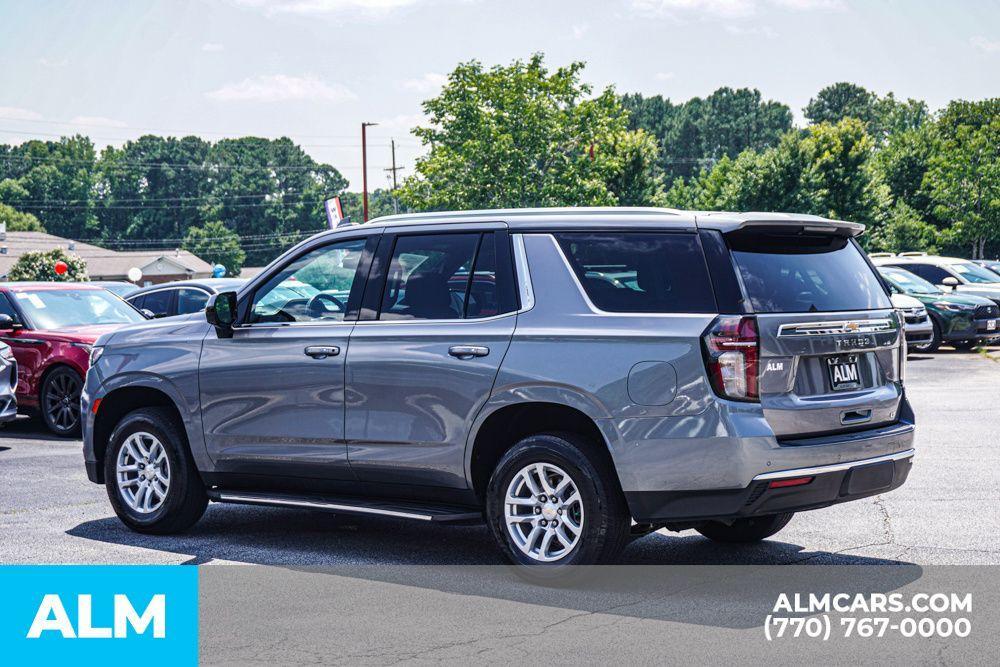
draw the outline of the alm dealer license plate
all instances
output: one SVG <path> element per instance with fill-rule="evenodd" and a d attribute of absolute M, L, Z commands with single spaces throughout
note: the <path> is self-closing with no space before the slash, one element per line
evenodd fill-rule
<path fill-rule="evenodd" d="M 860 388 L 862 386 L 857 355 L 848 355 L 844 356 L 832 357 L 827 359 L 828 368 L 832 389 L 836 391 L 843 390 Z"/>

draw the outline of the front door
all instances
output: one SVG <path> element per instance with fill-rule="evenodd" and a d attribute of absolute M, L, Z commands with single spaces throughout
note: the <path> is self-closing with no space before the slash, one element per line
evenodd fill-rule
<path fill-rule="evenodd" d="M 353 302 L 359 301 L 367 269 L 366 244 L 377 238 L 360 236 L 323 245 L 294 258 L 245 296 L 249 303 L 241 303 L 241 322 L 235 327 L 232 338 L 220 338 L 211 331 L 205 341 L 199 373 L 203 423 L 207 447 L 220 472 L 261 474 L 332 479 L 351 479 L 344 439 L 344 372 L 350 334 L 353 327 Z"/>
<path fill-rule="evenodd" d="M 513 275 L 507 233 L 499 230 L 430 234 L 384 235 L 377 264 L 389 267 L 375 280 L 376 268 L 369 286 L 377 289 L 374 307 L 354 328 L 347 357 L 347 415 L 346 434 L 351 468 L 360 480 L 368 482 L 402 483 L 465 488 L 464 455 L 467 435 L 478 412 L 489 397 L 516 323 Z"/>

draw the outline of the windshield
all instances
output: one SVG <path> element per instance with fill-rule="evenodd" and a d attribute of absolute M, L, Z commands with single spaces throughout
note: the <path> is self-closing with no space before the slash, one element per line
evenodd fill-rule
<path fill-rule="evenodd" d="M 883 276 L 903 292 L 921 294 L 938 294 L 943 292 L 933 284 L 914 274 L 901 269 L 883 267 L 879 269 Z"/>
<path fill-rule="evenodd" d="M 848 238 L 830 235 L 815 235 L 749 230 L 728 234 L 727 240 L 737 264 L 753 310 L 760 313 L 825 312 L 879 309 L 892 307 L 885 289 L 857 246 Z"/>
<path fill-rule="evenodd" d="M 93 289 L 83 290 L 69 290 L 16 291 L 12 294 L 37 330 L 59 329 L 85 325 L 118 324 L 140 322 L 145 321 L 145 317 L 124 301 L 104 290 Z"/>
<path fill-rule="evenodd" d="M 970 283 L 995 283 L 1000 282 L 1000 276 L 978 265 L 971 263 L 956 263 L 949 266 L 952 269 Z"/>

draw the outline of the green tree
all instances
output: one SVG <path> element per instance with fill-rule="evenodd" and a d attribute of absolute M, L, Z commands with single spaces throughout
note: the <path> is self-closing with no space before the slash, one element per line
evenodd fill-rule
<path fill-rule="evenodd" d="M 16 210 L 14 207 L 4 204 L 0 204 L 0 223 L 5 225 L 7 231 L 29 231 L 44 232 L 45 230 L 38 219 L 34 215 Z"/>
<path fill-rule="evenodd" d="M 904 203 L 915 211 L 921 219 L 933 224 L 940 224 L 933 209 L 935 206 L 924 180 L 930 165 L 931 158 L 937 149 L 934 123 L 927 123 L 919 127 L 892 134 L 886 144 L 875 154 L 872 166 L 878 171 L 882 180 L 888 187 L 894 201 Z"/>
<path fill-rule="evenodd" d="M 942 118 L 942 123 L 953 118 L 961 118 L 959 125 L 946 124 L 939 129 L 940 140 L 939 148 L 931 158 L 925 181 L 936 204 L 935 210 L 939 218 L 951 221 L 958 238 L 964 241 L 973 258 L 985 257 L 987 246 L 1000 247 L 1000 116 L 996 99 L 981 103 L 984 108 L 992 107 L 992 117 L 980 113 L 962 118 L 959 114 L 946 111 Z"/>
<path fill-rule="evenodd" d="M 821 90 L 816 97 L 812 98 L 804 110 L 804 115 L 812 124 L 828 123 L 835 124 L 846 118 L 855 118 L 863 122 L 868 133 L 877 143 L 881 143 L 895 133 L 919 128 L 930 119 L 930 112 L 925 102 L 911 98 L 904 101 L 897 100 L 892 92 L 882 97 L 858 85 L 846 82 L 839 82 Z"/>
<path fill-rule="evenodd" d="M 813 124 L 828 123 L 837 123 L 845 118 L 857 118 L 867 125 L 876 117 L 875 106 L 878 98 L 875 94 L 861 86 L 847 82 L 839 82 L 821 89 L 816 97 L 811 99 L 803 111 L 806 118 Z"/>
<path fill-rule="evenodd" d="M 6 183 L 0 190 L 1 201 L 35 215 L 52 234 L 71 238 L 82 238 L 95 235 L 99 223 L 94 214 L 96 190 L 96 155 L 91 139 L 82 136 L 64 137 L 57 141 L 29 141 L 6 151 L 0 182 Z"/>
<path fill-rule="evenodd" d="M 399 193 L 404 205 L 419 210 L 578 205 L 612 205 L 618 202 L 606 183 L 621 163 L 615 153 L 616 139 L 626 131 L 626 115 L 612 89 L 590 98 L 591 88 L 579 80 L 584 64 L 578 62 L 549 71 L 538 53 L 527 60 L 488 69 L 476 60 L 458 65 L 440 94 L 422 104 L 431 124 L 413 131 L 430 150 L 415 162 L 416 174 L 406 180 Z"/>
<path fill-rule="evenodd" d="M 180 239 L 188 227 L 202 225 L 205 194 L 209 192 L 206 163 L 211 143 L 196 137 L 173 138 L 147 135 L 126 143 L 120 148 L 108 147 L 102 153 L 98 163 L 101 195 L 97 213 L 101 221 L 101 237 L 109 239 Z"/>
<path fill-rule="evenodd" d="M 235 232 L 227 228 L 225 224 L 219 221 L 210 221 L 199 227 L 190 226 L 181 247 L 212 264 L 220 264 L 225 267 L 228 276 L 238 276 L 246 258 L 246 254 L 240 244 L 240 236 Z"/>
<path fill-rule="evenodd" d="M 782 135 L 792 128 L 792 113 L 786 105 L 773 101 L 765 101 L 757 89 L 722 87 L 703 99 L 697 97 L 677 105 L 660 96 L 645 97 L 639 94 L 630 94 L 622 97 L 622 103 L 630 113 L 629 128 L 646 130 L 660 142 L 660 166 L 668 177 L 696 175 L 700 168 L 727 156 L 734 157 L 746 149 L 760 150 L 776 145 Z"/>
<path fill-rule="evenodd" d="M 61 248 L 56 248 L 48 251 L 30 251 L 21 255 L 8 272 L 7 279 L 11 281 L 81 282 L 89 280 L 85 261 L 78 256 L 67 252 Z M 55 271 L 56 264 L 61 261 L 67 265 L 67 271 L 61 275 Z"/>
<path fill-rule="evenodd" d="M 618 160 L 606 184 L 620 206 L 663 206 L 665 201 L 664 179 L 658 160 L 658 146 L 654 136 L 642 130 L 622 132 L 615 138 L 612 151 Z"/>
<path fill-rule="evenodd" d="M 919 251 L 934 253 L 938 251 L 938 231 L 936 227 L 923 220 L 917 211 L 901 200 L 896 202 L 886 223 L 865 237 L 869 250 L 894 252 Z"/>
<path fill-rule="evenodd" d="M 220 220 L 243 236 L 273 236 L 247 247 L 247 264 L 263 265 L 290 245 L 296 233 L 320 230 L 326 226 L 323 201 L 340 193 L 348 184 L 340 172 L 328 165 L 317 163 L 297 145 L 287 138 L 273 139 L 245 137 L 236 139 L 223 139 L 212 146 L 207 159 L 206 180 L 209 194 L 202 212 L 205 220 Z"/>

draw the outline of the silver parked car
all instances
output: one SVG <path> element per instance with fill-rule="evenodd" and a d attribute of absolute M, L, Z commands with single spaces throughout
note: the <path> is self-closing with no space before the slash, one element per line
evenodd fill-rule
<path fill-rule="evenodd" d="M 567 209 L 405 214 L 321 233 L 285 253 L 238 291 L 212 296 L 204 314 L 147 322 L 101 338 L 95 347 L 83 397 L 85 463 L 90 480 L 104 484 L 121 521 L 141 533 L 173 533 L 193 525 L 211 500 L 451 522 L 485 519 L 504 554 L 515 563 L 558 574 L 565 565 L 613 561 L 631 536 L 658 528 L 695 529 L 712 540 L 747 543 L 774 535 L 798 512 L 886 492 L 905 483 L 913 455 L 913 416 L 903 388 L 902 323 L 876 273 L 855 240 L 864 226 L 807 215 L 695 213 L 662 209 Z"/>
<path fill-rule="evenodd" d="M 224 291 L 237 289 L 244 284 L 246 280 L 235 278 L 205 278 L 170 282 L 136 289 L 123 298 L 136 308 L 147 313 L 151 318 L 162 318 L 202 311 L 211 295 Z"/>

